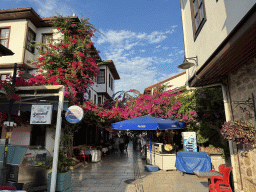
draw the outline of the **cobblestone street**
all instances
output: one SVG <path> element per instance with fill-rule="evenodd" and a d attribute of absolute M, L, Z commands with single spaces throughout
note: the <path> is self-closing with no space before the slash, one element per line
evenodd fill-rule
<path fill-rule="evenodd" d="M 200 179 L 193 175 L 186 174 L 182 177 L 181 172 L 177 171 L 168 171 L 146 172 L 144 169 L 145 161 L 141 160 L 139 150 L 134 150 L 131 142 L 128 147 L 128 152 L 120 153 L 114 152 L 102 158 L 101 162 L 87 164 L 85 167 L 79 167 L 73 170 L 72 177 L 72 181 L 73 191 L 103 192 L 107 191 L 116 192 L 163 192 L 207 192 L 208 190 L 207 179 Z M 135 181 L 133 180 L 135 177 Z"/>

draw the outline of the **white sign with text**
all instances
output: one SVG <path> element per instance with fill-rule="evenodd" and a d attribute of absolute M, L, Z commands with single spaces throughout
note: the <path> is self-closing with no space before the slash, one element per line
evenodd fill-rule
<path fill-rule="evenodd" d="M 52 114 L 52 105 L 32 105 L 31 112 L 30 124 L 51 124 Z"/>

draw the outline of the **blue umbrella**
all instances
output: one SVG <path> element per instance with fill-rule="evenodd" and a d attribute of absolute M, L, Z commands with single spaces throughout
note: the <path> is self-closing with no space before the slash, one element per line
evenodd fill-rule
<path fill-rule="evenodd" d="M 139 117 L 111 124 L 111 128 L 113 129 L 128 130 L 126 129 L 133 130 L 156 130 L 157 128 L 160 129 L 180 129 L 185 127 L 186 125 L 185 123 L 177 120 L 175 120 L 164 118 L 158 117 L 154 117 L 150 115 L 146 115 L 146 116 Z"/>
<path fill-rule="evenodd" d="M 160 129 L 164 130 L 165 129 L 180 129 L 185 127 L 186 125 L 185 123 L 177 120 L 175 120 L 164 118 L 158 117 L 154 117 L 150 115 L 146 115 L 146 116 L 139 117 L 115 123 L 112 123 L 111 126 L 112 129 L 127 130 L 127 129 L 132 130 L 156 130 L 157 128 Z M 151 139 L 150 142 L 150 163 L 152 163 L 151 144 Z"/>

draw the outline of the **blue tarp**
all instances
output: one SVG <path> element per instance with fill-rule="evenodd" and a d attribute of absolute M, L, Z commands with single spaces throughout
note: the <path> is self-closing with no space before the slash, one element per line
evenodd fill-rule
<path fill-rule="evenodd" d="M 176 158 L 175 166 L 177 169 L 177 170 L 188 173 L 193 173 L 193 171 L 210 171 L 211 169 L 211 159 L 206 152 L 178 152 Z"/>
<path fill-rule="evenodd" d="M 158 117 L 154 117 L 150 115 L 146 115 L 146 116 L 139 117 L 115 123 L 112 123 L 111 126 L 112 129 L 119 129 L 142 130 L 156 130 L 157 128 L 160 129 L 180 129 L 185 127 L 186 125 L 185 123 L 177 120 L 175 120 L 164 118 Z"/>

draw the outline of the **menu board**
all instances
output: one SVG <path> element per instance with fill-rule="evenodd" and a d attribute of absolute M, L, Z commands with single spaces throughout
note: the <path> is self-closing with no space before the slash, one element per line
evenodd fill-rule
<path fill-rule="evenodd" d="M 189 152 L 197 152 L 197 148 L 196 133 L 194 132 L 182 132 L 183 143 L 184 151 Z"/>

